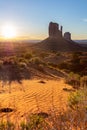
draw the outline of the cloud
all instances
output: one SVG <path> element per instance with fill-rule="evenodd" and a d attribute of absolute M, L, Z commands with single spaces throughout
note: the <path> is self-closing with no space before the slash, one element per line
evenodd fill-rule
<path fill-rule="evenodd" d="M 87 22 L 87 18 L 86 18 L 82 20 L 85 22 Z"/>

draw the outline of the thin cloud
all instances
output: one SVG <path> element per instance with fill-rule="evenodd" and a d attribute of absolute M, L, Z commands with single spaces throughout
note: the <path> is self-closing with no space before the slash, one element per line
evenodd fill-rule
<path fill-rule="evenodd" d="M 82 20 L 85 22 L 87 22 L 87 18 L 86 18 Z"/>

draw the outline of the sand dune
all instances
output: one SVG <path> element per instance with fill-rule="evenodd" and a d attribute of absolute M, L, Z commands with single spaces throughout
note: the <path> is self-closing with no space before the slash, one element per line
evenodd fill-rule
<path fill-rule="evenodd" d="M 45 83 L 40 83 L 40 80 L 38 80 L 32 79 L 34 80 L 29 80 L 25 81 L 25 79 L 22 84 L 14 83 L 11 86 L 11 93 L 9 93 L 9 87 L 7 86 L 3 87 L 5 88 L 0 88 L 0 93 L 1 91 L 0 98 L 0 108 L 4 108 L 9 107 L 14 109 L 16 110 L 9 114 L 15 116 L 16 116 L 20 118 L 24 117 L 27 113 L 37 112 L 38 110 L 40 111 L 47 112 L 54 107 L 57 109 L 65 108 L 66 106 L 67 101 L 67 97 L 69 93 L 64 91 L 63 88 L 68 87 L 66 88 L 71 88 L 71 86 L 66 85 L 63 80 L 45 80 L 44 79 Z M 2 113 L 1 116 L 4 116 L 5 114 L 6 113 Z"/>

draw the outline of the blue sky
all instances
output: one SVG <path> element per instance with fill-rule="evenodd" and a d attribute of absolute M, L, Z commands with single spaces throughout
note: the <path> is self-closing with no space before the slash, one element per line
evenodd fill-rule
<path fill-rule="evenodd" d="M 70 31 L 72 34 L 72 39 L 87 39 L 87 0 L 0 0 L 0 29 L 1 31 L 1 27 L 8 23 L 9 24 L 11 24 L 15 26 L 17 30 L 17 33 L 18 37 L 27 37 L 31 39 L 43 39 L 47 37 L 48 35 L 48 26 L 50 21 L 56 22 L 63 26 L 63 31 Z M 0 34 L 1 36 L 1 32 L 0 30 Z"/>

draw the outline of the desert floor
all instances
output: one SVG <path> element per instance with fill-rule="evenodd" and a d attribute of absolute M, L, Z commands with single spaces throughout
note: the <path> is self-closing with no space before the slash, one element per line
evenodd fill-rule
<path fill-rule="evenodd" d="M 22 84 L 16 83 L 12 83 L 11 86 L 7 85 L 6 85 L 2 88 L 1 86 L 0 89 L 0 109 L 5 108 L 12 108 L 13 110 L 13 112 L 9 112 L 9 114 L 5 113 L 0 111 L 1 112 L 0 116 L 4 118 L 7 115 L 11 116 L 15 118 L 16 116 L 19 119 L 25 117 L 28 113 L 39 112 L 37 111 L 43 112 L 47 112 L 52 109 L 54 108 L 58 110 L 61 110 L 62 108 L 66 109 L 67 99 L 68 96 L 70 92 L 68 91 L 64 91 L 63 88 L 68 88 L 70 91 L 71 87 L 71 86 L 65 84 L 63 79 L 53 80 L 45 80 L 47 79 L 41 80 L 33 79 L 31 80 L 26 80 L 22 81 Z M 10 92 L 9 94 L 9 90 L 10 88 Z M 43 81 L 45 82 L 42 82 Z"/>

